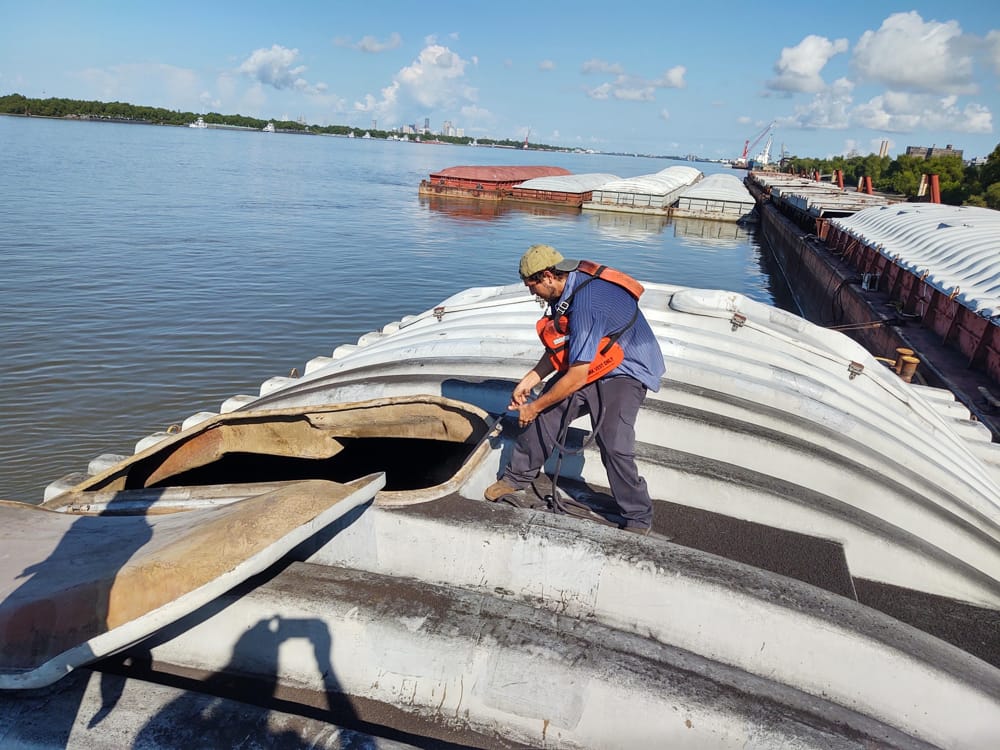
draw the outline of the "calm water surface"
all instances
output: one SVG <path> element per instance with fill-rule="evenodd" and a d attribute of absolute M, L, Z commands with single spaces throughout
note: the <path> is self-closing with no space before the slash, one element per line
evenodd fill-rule
<path fill-rule="evenodd" d="M 462 164 L 555 165 L 577 173 L 600 172 L 627 177 L 655 172 L 673 164 L 666 160 L 411 144 L 369 140 L 0 117 L 0 187 L 4 196 L 0 234 L 0 389 L 0 498 L 38 502 L 48 481 L 83 469 L 100 453 L 131 453 L 136 440 L 201 410 L 214 411 L 232 394 L 257 392 L 259 384 L 401 316 L 419 312 L 466 287 L 515 282 L 518 256 L 533 242 L 550 243 L 571 257 L 584 257 L 621 267 L 641 279 L 738 291 L 773 304 L 777 286 L 755 236 L 732 225 L 637 216 L 498 207 L 418 199 L 418 182 L 434 170 Z M 722 168 L 695 164 L 706 173 Z"/>

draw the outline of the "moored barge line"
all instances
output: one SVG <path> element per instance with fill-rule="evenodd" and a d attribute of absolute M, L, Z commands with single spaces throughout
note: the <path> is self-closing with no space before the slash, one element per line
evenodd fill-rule
<path fill-rule="evenodd" d="M 990 309 L 975 310 L 982 300 L 965 301 L 958 286 L 970 290 L 971 283 L 953 282 L 950 293 L 934 287 L 935 275 L 947 275 L 948 268 L 916 264 L 906 269 L 899 259 L 879 251 L 886 246 L 920 247 L 920 211 L 940 212 L 940 222 L 967 223 L 970 209 L 929 204 L 893 204 L 888 197 L 843 191 L 829 184 L 772 173 L 750 173 L 746 184 L 757 201 L 763 235 L 792 291 L 801 314 L 812 322 L 844 331 L 876 356 L 896 361 L 898 349 L 910 349 L 918 360 L 917 381 L 949 390 L 988 429 L 994 441 L 1000 440 L 1000 333 Z M 898 215 L 899 222 L 876 240 L 865 240 L 863 231 L 850 232 L 851 224 L 872 220 L 876 213 Z M 973 209 L 978 219 L 1000 223 L 1000 213 L 986 209 Z M 990 274 L 979 266 L 979 276 Z M 994 270 L 1000 275 L 1000 259 Z"/>
<path fill-rule="evenodd" d="M 442 201 L 450 199 L 489 204 L 511 203 L 586 210 L 596 214 L 647 215 L 669 219 L 674 216 L 719 222 L 742 222 L 750 219 L 755 206 L 753 197 L 739 179 L 731 175 L 715 174 L 705 177 L 699 170 L 686 166 L 670 166 L 656 173 L 623 179 L 614 175 L 599 173 L 571 174 L 562 168 L 531 166 L 509 167 L 483 166 L 456 166 L 432 173 L 419 184 L 418 193 L 422 199 Z"/>

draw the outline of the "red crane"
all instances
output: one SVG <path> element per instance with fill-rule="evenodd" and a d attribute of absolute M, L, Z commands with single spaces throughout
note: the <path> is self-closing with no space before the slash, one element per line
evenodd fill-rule
<path fill-rule="evenodd" d="M 746 162 L 749 152 L 752 151 L 771 129 L 776 124 L 772 121 L 751 140 L 747 139 L 744 145 L 741 157 L 738 161 Z"/>

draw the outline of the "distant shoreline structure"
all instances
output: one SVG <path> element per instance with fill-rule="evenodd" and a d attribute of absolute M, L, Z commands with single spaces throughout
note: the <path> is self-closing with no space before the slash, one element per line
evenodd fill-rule
<path fill-rule="evenodd" d="M 0 116 L 46 120 L 121 124 L 184 128 L 190 127 L 188 123 L 168 123 L 126 118 L 114 118 L 85 115 L 70 115 L 56 116 L 0 112 Z M 728 164 L 729 160 L 723 159 L 695 158 L 632 152 L 611 152 L 551 147 L 531 147 L 526 150 L 556 153 L 570 153 L 670 160 L 723 164 Z M 395 140 L 406 142 L 402 137 L 397 139 L 354 136 L 349 133 L 345 134 L 321 132 L 307 129 L 303 130 L 279 128 L 266 131 L 257 127 L 207 123 L 205 129 L 244 131 L 249 132 L 271 132 L 284 134 L 352 138 L 359 140 Z M 480 148 L 510 149 L 525 150 L 518 146 L 509 145 L 502 143 L 484 143 L 478 142 L 474 145 Z M 465 146 L 470 144 L 436 140 L 424 141 L 411 140 L 412 143 L 421 144 Z"/>
<path fill-rule="evenodd" d="M 197 113 L 176 111 L 117 102 L 84 101 L 59 98 L 35 99 L 13 93 L 0 96 L 0 115 L 57 120 L 69 120 L 85 122 L 115 122 L 125 124 L 170 125 L 177 127 L 187 127 L 198 117 Z M 429 133 L 404 133 L 370 130 L 366 139 L 364 129 L 346 125 L 306 125 L 301 122 L 286 122 L 284 127 L 275 121 L 275 130 L 266 132 L 352 137 L 364 140 L 390 140 L 438 145 L 472 145 L 484 148 L 516 149 L 547 152 L 637 157 L 677 161 L 729 164 L 730 160 L 666 154 L 641 153 L 633 151 L 603 151 L 526 142 L 522 138 L 455 137 Z M 206 129 L 219 129 L 261 131 L 267 126 L 268 121 L 240 115 L 223 115 L 213 113 L 200 117 L 216 119 L 239 119 L 241 124 L 206 121 Z M 108 107 L 118 109 L 133 110 L 146 116 L 133 117 L 85 112 L 81 110 L 94 109 L 102 110 Z M 36 114 L 30 110 L 51 110 L 55 108 L 56 114 Z"/>

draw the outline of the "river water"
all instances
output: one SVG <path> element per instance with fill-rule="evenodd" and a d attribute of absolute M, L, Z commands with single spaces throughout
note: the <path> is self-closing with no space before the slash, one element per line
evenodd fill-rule
<path fill-rule="evenodd" d="M 79 470 L 100 453 L 131 453 L 137 440 L 200 411 L 215 411 L 229 395 L 257 392 L 258 385 L 390 321 L 425 310 L 465 287 L 515 282 L 518 257 L 529 245 L 545 241 L 569 256 L 588 258 L 622 268 L 640 279 L 738 291 L 769 304 L 785 298 L 753 231 L 719 223 L 538 208 L 515 208 L 418 198 L 417 186 L 430 172 L 455 165 L 553 165 L 580 174 L 598 172 L 627 177 L 657 172 L 677 162 L 658 159 L 586 154 L 562 154 L 327 137 L 0 117 L 0 263 L 0 498 L 39 503 L 46 483 Z M 707 174 L 724 168 L 694 163 Z"/>

